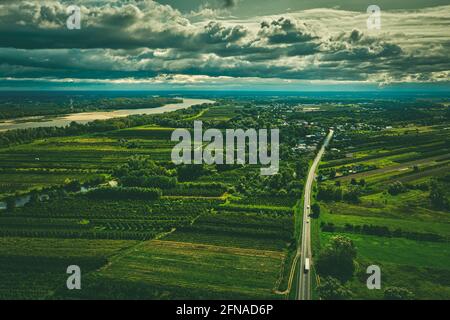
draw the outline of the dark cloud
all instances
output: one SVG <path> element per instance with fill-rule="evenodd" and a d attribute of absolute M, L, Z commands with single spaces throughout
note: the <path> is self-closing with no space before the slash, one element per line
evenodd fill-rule
<path fill-rule="evenodd" d="M 247 30 L 243 26 L 239 25 L 228 27 L 223 26 L 221 23 L 211 21 L 205 26 L 203 31 L 198 35 L 198 40 L 203 40 L 207 43 L 232 43 L 237 41 L 241 39 L 247 35 Z"/>
<path fill-rule="evenodd" d="M 367 36 L 362 32 L 358 30 L 352 30 L 349 34 L 343 33 L 336 37 L 331 39 L 331 42 L 325 46 L 325 52 L 323 60 L 348 61 L 346 60 L 376 63 L 376 59 L 389 58 L 393 58 L 402 56 L 403 52 L 400 46 L 382 40 L 378 38 Z"/>
<path fill-rule="evenodd" d="M 278 19 L 270 21 L 264 21 L 261 23 L 261 27 L 259 35 L 268 39 L 268 42 L 272 44 L 291 43 L 303 42 L 312 40 L 316 38 L 313 33 L 306 25 L 302 23 L 298 23 L 291 19 L 283 17 Z"/>
<path fill-rule="evenodd" d="M 231 8 L 235 6 L 236 6 L 236 5 L 238 1 L 239 0 L 222 0 L 222 4 L 224 8 Z"/>
<path fill-rule="evenodd" d="M 330 33 L 319 18 L 304 19 L 289 15 L 237 22 L 225 19 L 204 20 L 195 24 L 172 7 L 162 5 L 150 0 L 117 0 L 108 5 L 93 0 L 90 6 L 82 6 L 82 30 L 68 30 L 65 25 L 67 20 L 66 3 L 59 1 L 49 1 L 0 2 L 0 77 L 47 77 L 94 78 L 151 77 L 160 74 L 174 74 L 243 77 L 325 80 L 342 80 L 401 79 L 407 77 L 418 79 L 431 79 L 444 76 L 436 73 L 450 71 L 448 52 L 450 45 L 448 38 L 427 46 L 409 43 L 408 35 L 403 35 L 399 32 L 396 37 L 387 37 L 371 34 L 360 28 L 349 28 L 343 31 Z M 335 11 L 326 11 L 330 18 L 334 18 Z M 236 1 L 223 1 L 224 5 L 233 5 Z M 312 12 L 311 17 L 321 14 Z M 438 19 L 438 23 L 448 23 Z"/>

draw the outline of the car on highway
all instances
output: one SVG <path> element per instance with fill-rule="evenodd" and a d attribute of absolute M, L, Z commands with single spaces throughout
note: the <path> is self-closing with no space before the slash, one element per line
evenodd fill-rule
<path fill-rule="evenodd" d="M 307 258 L 305 260 L 304 268 L 304 272 L 307 273 L 309 272 L 310 266 L 310 260 L 311 259 Z"/>

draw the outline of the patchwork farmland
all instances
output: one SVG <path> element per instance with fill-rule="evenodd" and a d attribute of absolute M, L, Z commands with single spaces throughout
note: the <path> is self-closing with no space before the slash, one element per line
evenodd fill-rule
<path fill-rule="evenodd" d="M 206 168 L 196 177 L 184 176 L 170 162 L 170 153 L 176 142 L 169 141 L 174 128 L 152 124 L 129 128 L 76 136 L 39 139 L 29 143 L 0 149 L 0 191 L 3 198 L 16 195 L 47 194 L 49 199 L 39 201 L 34 197 L 25 205 L 0 213 L 0 237 L 2 244 L 0 255 L 4 279 L 16 279 L 2 282 L 0 296 L 7 299 L 111 298 L 148 299 L 171 298 L 218 298 L 279 299 L 285 296 L 277 293 L 286 274 L 289 252 L 292 248 L 294 219 L 292 206 L 296 203 L 295 197 L 283 195 L 278 197 L 254 199 L 246 196 L 235 197 L 229 194 L 244 173 L 259 172 L 259 168 Z M 114 180 L 136 184 L 132 177 L 123 178 L 122 171 L 126 168 L 128 176 L 133 165 L 145 166 L 148 161 L 167 177 L 168 185 L 162 187 L 162 195 L 158 200 L 138 199 L 98 198 L 93 187 L 97 184 L 105 185 Z M 234 118 L 241 108 L 229 105 L 212 107 L 182 115 L 187 124 L 198 118 L 220 123 Z M 83 271 L 83 291 L 67 293 L 65 287 L 66 265 L 80 265 Z M 172 185 L 172 176 L 178 177 L 178 182 Z"/>
<path fill-rule="evenodd" d="M 334 128 L 334 136 L 319 167 L 313 189 L 310 220 L 312 250 L 312 299 L 386 299 L 386 290 L 368 290 L 366 268 L 375 264 L 382 269 L 383 288 L 404 293 L 419 299 L 445 299 L 449 297 L 448 243 L 450 235 L 450 223 L 448 203 L 450 134 L 441 106 L 426 110 L 429 114 L 423 118 L 403 120 L 403 112 L 377 102 L 373 109 L 363 104 L 321 104 L 312 112 L 304 112 L 296 102 L 267 103 L 263 109 L 254 103 L 225 100 L 214 104 L 204 105 L 156 116 L 139 116 L 97 123 L 91 127 L 69 127 L 55 136 L 52 131 L 32 140 L 26 135 L 20 143 L 9 143 L 0 148 L 0 198 L 6 208 L 0 211 L 0 270 L 2 274 L 0 298 L 7 299 L 289 299 L 295 296 L 299 257 L 297 251 L 302 228 L 304 183 L 311 163 L 329 128 Z M 261 177 L 259 165 L 176 165 L 171 162 L 171 152 L 177 142 L 171 141 L 171 134 L 175 128 L 193 129 L 193 121 L 201 121 L 205 128 L 281 128 L 280 169 L 277 175 Z M 342 275 L 346 268 L 336 268 L 331 254 L 340 246 L 351 248 L 350 274 Z M 68 264 L 82 267 L 82 290 L 68 291 L 66 286 Z M 329 296 L 329 285 L 336 287 L 341 296 Z"/>
<path fill-rule="evenodd" d="M 350 280 L 348 286 L 359 299 L 382 298 L 382 291 L 365 289 L 366 267 L 370 265 L 377 265 L 381 267 L 384 286 L 408 288 L 419 299 L 441 299 L 449 296 L 450 263 L 448 242 L 450 238 L 450 218 L 447 208 L 439 205 L 433 198 L 436 188 L 448 188 L 449 184 L 448 174 L 450 167 L 450 132 L 441 125 L 429 126 L 412 125 L 400 126 L 374 133 L 361 131 L 352 134 L 351 140 L 346 132 L 339 133 L 330 147 L 340 152 L 330 153 L 320 167 L 320 180 L 317 186 L 316 200 L 320 207 L 320 217 L 314 220 L 315 240 L 315 253 L 318 258 L 333 236 L 343 235 L 351 239 L 358 250 L 356 275 Z"/>

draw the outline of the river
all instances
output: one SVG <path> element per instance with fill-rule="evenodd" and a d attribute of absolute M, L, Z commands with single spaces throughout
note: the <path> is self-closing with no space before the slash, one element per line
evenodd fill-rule
<path fill-rule="evenodd" d="M 130 115 L 149 114 L 159 114 L 188 108 L 194 105 L 197 105 L 205 103 L 214 103 L 214 101 L 202 99 L 179 98 L 184 100 L 182 103 L 172 104 L 167 104 L 161 107 L 154 108 L 132 109 L 127 109 L 111 111 L 87 112 L 70 114 L 49 119 L 48 117 L 40 116 L 4 120 L 0 122 L 0 132 L 10 130 L 43 127 L 63 127 L 68 125 L 73 121 L 83 124 L 97 120 L 105 120 L 115 118 L 125 117 Z"/>

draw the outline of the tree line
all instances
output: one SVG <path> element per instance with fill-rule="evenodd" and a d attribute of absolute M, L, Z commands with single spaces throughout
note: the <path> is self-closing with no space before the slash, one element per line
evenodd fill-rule
<path fill-rule="evenodd" d="M 103 187 L 91 190 L 87 194 L 88 197 L 92 199 L 118 199 L 127 200 L 131 199 L 136 200 L 155 200 L 159 199 L 162 195 L 161 189 L 155 188 L 149 188 L 131 187 L 127 188 L 121 187 L 114 188 L 106 187 Z"/>
<path fill-rule="evenodd" d="M 44 127 L 10 130 L 0 133 L 0 147 L 6 147 L 21 144 L 29 143 L 35 140 L 56 137 L 61 137 L 78 135 L 92 133 L 98 133 L 111 131 L 150 124 L 163 125 L 169 125 L 172 127 L 182 127 L 186 123 L 182 120 L 188 115 L 195 114 L 207 106 L 207 104 L 202 104 L 186 109 L 176 111 L 162 115 L 132 115 L 127 117 L 104 120 L 96 120 L 85 124 L 81 124 L 76 122 L 71 122 L 68 126 L 62 127 Z"/>
<path fill-rule="evenodd" d="M 422 241 L 439 242 L 444 242 L 448 241 L 448 238 L 438 234 L 430 233 L 424 233 L 408 231 L 403 230 L 399 228 L 392 230 L 385 226 L 367 225 L 368 224 L 360 225 L 354 225 L 347 222 L 344 227 L 337 226 L 330 222 L 321 222 L 321 230 L 325 232 L 345 232 L 378 236 L 383 237 L 397 237 L 406 238 L 412 240 Z"/>

